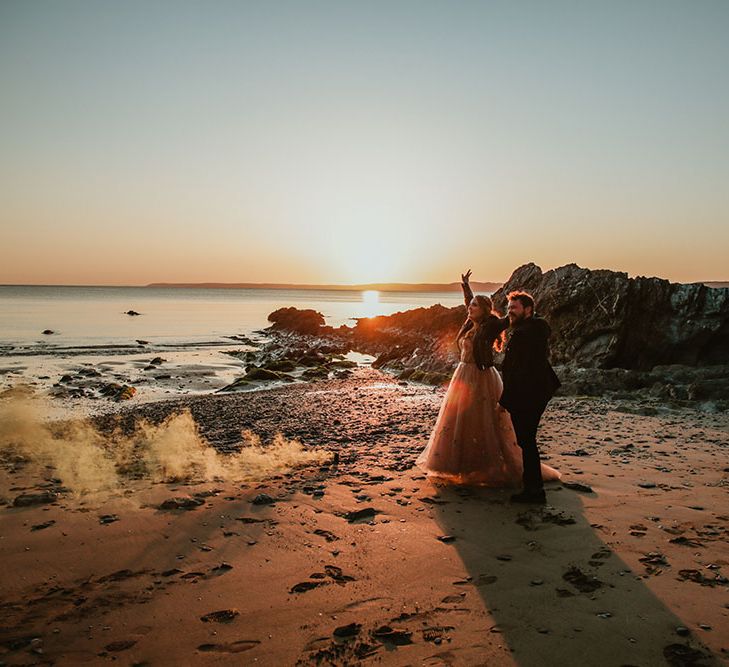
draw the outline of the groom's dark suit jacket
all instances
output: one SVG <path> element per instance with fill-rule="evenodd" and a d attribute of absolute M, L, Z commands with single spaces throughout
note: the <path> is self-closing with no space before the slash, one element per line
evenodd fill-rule
<path fill-rule="evenodd" d="M 511 413 L 518 412 L 542 412 L 549 401 L 561 384 L 549 361 L 549 350 L 548 341 L 551 334 L 551 329 L 545 319 L 535 314 L 510 329 L 510 335 L 504 351 L 505 355 L 502 365 L 503 390 L 499 403 Z M 469 284 L 462 283 L 466 306 L 473 297 Z M 510 320 L 506 317 L 498 320 L 502 329 L 507 327 Z"/>
<path fill-rule="evenodd" d="M 535 314 L 512 327 L 510 336 L 506 346 L 502 370 L 504 388 L 499 403 L 510 412 L 542 412 L 549 401 L 561 384 L 548 359 L 549 354 L 548 341 L 552 330 L 544 319 Z"/>

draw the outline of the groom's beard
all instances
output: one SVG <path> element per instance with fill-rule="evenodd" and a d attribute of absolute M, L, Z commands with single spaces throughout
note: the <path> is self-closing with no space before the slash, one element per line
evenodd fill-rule
<path fill-rule="evenodd" d="M 517 326 L 521 324 L 525 319 L 524 315 L 509 314 L 508 316 L 510 320 L 511 325 L 513 326 Z"/>

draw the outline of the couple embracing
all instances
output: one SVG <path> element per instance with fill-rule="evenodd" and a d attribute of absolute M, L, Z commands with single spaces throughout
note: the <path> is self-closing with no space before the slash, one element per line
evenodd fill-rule
<path fill-rule="evenodd" d="M 502 318 L 493 308 L 492 300 L 486 295 L 473 295 L 469 282 L 470 269 L 461 279 L 468 316 L 457 336 L 460 360 L 453 374 L 427 445 L 415 461 L 434 482 L 493 487 L 513 487 L 522 483 L 524 490 L 511 496 L 513 502 L 546 503 L 543 481 L 561 479 L 557 470 L 541 462 L 536 440 L 537 430 L 541 416 L 560 383 L 548 360 L 550 328 L 545 320 L 536 314 L 532 295 L 519 291 L 508 294 L 508 315 Z M 502 379 L 494 365 L 493 353 L 503 349 Z"/>

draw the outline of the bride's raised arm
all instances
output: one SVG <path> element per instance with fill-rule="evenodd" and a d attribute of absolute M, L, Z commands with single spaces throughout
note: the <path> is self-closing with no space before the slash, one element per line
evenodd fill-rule
<path fill-rule="evenodd" d="M 462 280 L 461 284 L 463 291 L 464 297 L 464 301 L 467 308 L 473 298 L 473 293 L 469 283 L 471 272 L 470 268 L 466 273 L 461 275 Z"/>

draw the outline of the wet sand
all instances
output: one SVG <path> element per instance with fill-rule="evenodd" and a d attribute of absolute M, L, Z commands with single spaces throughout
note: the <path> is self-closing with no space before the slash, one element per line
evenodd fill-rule
<path fill-rule="evenodd" d="M 54 503 L 13 508 L 17 495 L 38 491 L 41 482 L 15 461 L 3 460 L 0 481 L 2 623 L 0 660 L 7 664 L 103 664 L 116 659 L 124 664 L 397 665 L 613 665 L 722 664 L 729 654 L 729 546 L 728 460 L 729 417 L 687 410 L 644 410 L 634 402 L 560 397 L 550 404 L 539 433 L 544 459 L 563 473 L 563 483 L 548 484 L 546 508 L 510 505 L 510 490 L 436 487 L 412 466 L 435 421 L 443 390 L 396 381 L 372 368 L 358 368 L 350 378 L 291 384 L 263 392 L 187 397 L 123 408 L 120 422 L 128 426 L 143 416 L 156 422 L 187 406 L 205 438 L 221 451 L 235 451 L 243 427 L 267 439 L 277 432 L 339 455 L 339 462 L 296 469 L 257 483 L 205 482 L 155 483 L 129 478 L 116 493 L 75 499 L 63 492 Z M 159 509 L 163 500 L 192 497 L 191 509 Z M 101 429 L 111 429 L 115 418 L 98 417 Z"/>

